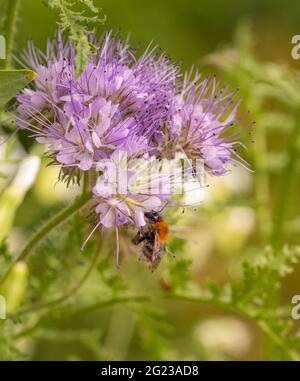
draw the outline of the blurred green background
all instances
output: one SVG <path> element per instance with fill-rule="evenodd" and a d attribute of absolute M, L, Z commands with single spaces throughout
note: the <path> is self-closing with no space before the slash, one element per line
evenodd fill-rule
<path fill-rule="evenodd" d="M 224 1 L 218 0 L 207 1 L 153 0 L 146 0 L 141 2 L 137 0 L 122 1 L 118 0 L 96 0 L 95 3 L 107 17 L 105 25 L 107 29 L 121 30 L 124 35 L 131 33 L 133 44 L 139 44 L 143 47 L 153 40 L 169 53 L 172 58 L 177 61 L 183 60 L 184 66 L 188 68 L 193 64 L 198 64 L 202 56 L 232 41 L 233 34 L 239 22 L 243 19 L 250 19 L 253 23 L 257 52 L 262 58 L 270 60 L 282 60 L 294 64 L 290 57 L 290 41 L 292 36 L 299 33 L 300 16 L 299 11 L 299 3 L 295 0 L 286 1 L 278 0 L 244 0 L 239 3 L 233 0 Z M 56 16 L 39 1 L 35 0 L 25 0 L 22 5 L 17 45 L 19 49 L 25 46 L 29 38 L 33 39 L 38 46 L 43 48 L 47 38 L 53 35 L 55 28 Z M 8 1 L 1 0 L 1 9 L 4 9 Z"/>
<path fill-rule="evenodd" d="M 246 105 L 252 112 L 248 120 L 256 120 L 255 141 L 244 154 L 255 172 L 251 172 L 237 166 L 229 177 L 208 179 L 210 186 L 203 205 L 195 211 L 189 211 L 183 215 L 170 217 L 176 227 L 174 248 L 178 259 L 178 265 L 170 258 L 153 274 L 133 256 L 126 235 L 121 247 L 124 259 L 120 275 L 114 266 L 114 244 L 106 244 L 104 251 L 111 261 L 100 261 L 98 272 L 92 276 L 79 293 L 64 306 L 29 314 L 22 318 L 2 324 L 2 358 L 59 359 L 280 359 L 277 349 L 272 349 L 263 333 L 249 317 L 223 310 L 215 305 L 205 305 L 155 297 L 157 292 L 168 292 L 170 278 L 176 283 L 176 274 L 185 278 L 185 263 L 179 261 L 187 258 L 192 260 L 190 272 L 195 285 L 205 286 L 210 279 L 221 286 L 227 282 L 229 276 L 240 279 L 239 259 L 257 252 L 270 242 L 272 223 L 275 219 L 290 160 L 290 133 L 297 120 L 298 99 L 297 94 L 298 77 L 293 70 L 299 70 L 300 62 L 291 58 L 291 36 L 300 33 L 300 6 L 297 0 L 196 1 L 192 0 L 98 0 L 94 2 L 107 17 L 105 25 L 98 28 L 100 33 L 105 29 L 121 30 L 123 37 L 130 33 L 132 44 L 144 48 L 153 40 L 177 62 L 181 61 L 184 69 L 194 66 L 208 73 L 217 72 L 220 77 L 240 88 Z M 72 286 L 88 262 L 89 252 L 80 255 L 78 248 L 85 235 L 76 219 L 42 247 L 29 264 L 29 279 L 25 297 L 26 303 L 47 300 Z M 63 184 L 56 184 L 57 168 L 46 166 L 47 160 L 43 159 L 36 181 L 17 211 L 8 242 L 9 251 L 13 252 L 19 249 L 39 223 L 62 203 L 73 198 L 78 189 L 67 190 Z M 22 0 L 18 23 L 15 53 L 17 56 L 31 38 L 43 51 L 48 37 L 53 35 L 56 28 L 57 15 L 37 0 Z M 295 182 L 291 185 L 288 203 L 284 204 L 286 221 L 284 243 L 299 245 L 300 222 L 297 216 L 299 212 L 299 159 L 293 161 Z M 97 306 L 86 312 L 75 313 L 77 308 L 100 303 L 106 295 L 116 297 L 127 288 L 136 293 L 153 294 L 155 298 L 143 305 L 122 303 L 104 308 Z M 279 303 L 290 305 L 292 295 L 300 293 L 299 277 L 300 266 L 294 265 L 295 272 L 282 280 Z M 42 154 L 41 148 L 24 144 L 32 154 Z M 1 15 L 9 1 L 0 0 Z M 271 89 L 259 85 L 270 79 Z M 68 248 L 69 230 L 75 237 Z M 19 157 L 25 154 L 24 147 L 18 146 Z M 1 183 L 2 189 L 8 184 L 5 178 Z M 187 242 L 180 240 L 181 236 L 188 237 Z M 17 170 L 10 163 L 12 174 Z M 268 92 L 276 94 L 273 100 Z"/>

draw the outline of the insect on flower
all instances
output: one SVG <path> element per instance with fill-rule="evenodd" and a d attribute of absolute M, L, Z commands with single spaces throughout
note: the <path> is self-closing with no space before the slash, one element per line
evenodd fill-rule
<path fill-rule="evenodd" d="M 134 238 L 132 242 L 136 245 L 142 244 L 142 258 L 149 262 L 151 270 L 154 271 L 158 266 L 166 250 L 166 244 L 169 238 L 169 228 L 168 224 L 158 212 L 146 212 L 145 215 L 147 222 L 146 226 L 141 229 Z"/>

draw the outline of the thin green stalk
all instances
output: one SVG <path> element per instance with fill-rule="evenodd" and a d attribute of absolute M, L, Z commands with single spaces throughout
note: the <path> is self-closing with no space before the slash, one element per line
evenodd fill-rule
<path fill-rule="evenodd" d="M 39 229 L 31 238 L 24 247 L 16 259 L 12 263 L 7 271 L 0 280 L 0 284 L 3 281 L 17 262 L 27 260 L 33 250 L 41 241 L 45 237 L 54 229 L 76 212 L 80 210 L 83 206 L 89 202 L 91 198 L 91 193 L 85 193 L 75 199 L 73 203 L 69 205 L 54 216 Z"/>
<path fill-rule="evenodd" d="M 129 295 L 127 296 L 115 296 L 111 299 L 95 303 L 89 306 L 83 307 L 83 308 L 72 313 L 72 317 L 79 315 L 84 315 L 88 313 L 92 312 L 111 307 L 112 306 L 120 304 L 125 304 L 142 303 L 149 300 L 149 296 L 141 296 Z M 49 312 L 45 310 L 44 315 L 40 316 L 39 320 L 34 321 L 33 325 L 26 327 L 22 330 L 14 335 L 14 339 L 19 339 L 30 336 L 39 326 L 40 319 L 47 316 Z"/>
<path fill-rule="evenodd" d="M 104 343 L 106 349 L 108 353 L 114 353 L 115 359 L 123 359 L 127 357 L 128 350 L 132 341 L 135 330 L 136 320 L 132 312 L 128 307 L 123 304 L 119 304 L 114 306 L 110 319 L 110 321 L 106 330 L 106 335 Z M 122 316 L 122 325 L 120 325 L 120 316 Z"/>
<path fill-rule="evenodd" d="M 8 69 L 11 67 L 12 55 L 15 38 L 15 30 L 16 30 L 15 26 L 17 18 L 18 11 L 20 4 L 20 0 L 10 0 L 7 7 L 6 18 L 5 17 L 4 29 L 6 41 L 6 59 L 4 63 L 4 69 Z"/>
<path fill-rule="evenodd" d="M 295 118 L 295 122 L 291 137 L 288 153 L 288 160 L 282 179 L 282 187 L 276 209 L 275 214 L 272 234 L 271 241 L 273 247 L 276 252 L 281 244 L 284 233 L 284 229 L 287 210 L 294 179 L 296 174 L 296 166 L 298 158 L 299 150 L 300 126 L 300 111 L 297 111 Z"/>
<path fill-rule="evenodd" d="M 256 174 L 255 175 L 255 188 L 256 198 L 258 206 L 257 211 L 258 218 L 258 222 L 260 233 L 261 238 L 264 239 L 269 236 L 271 229 L 271 216 L 269 207 L 270 201 L 269 176 L 264 167 L 266 162 L 267 152 L 267 146 L 266 131 L 262 128 L 258 128 L 256 132 L 255 155 Z"/>
<path fill-rule="evenodd" d="M 254 321 L 273 343 L 283 351 L 290 360 L 296 361 L 300 361 L 299 355 L 288 347 L 283 339 L 274 332 L 270 326 L 263 320 L 253 314 L 249 314 L 247 310 L 240 308 L 237 306 L 232 306 L 224 302 L 214 300 L 208 297 L 204 296 L 203 297 L 174 294 L 167 294 L 165 299 L 172 299 L 190 302 L 210 305 L 214 307 L 221 308 L 229 312 L 238 314 L 246 317 Z"/>
<path fill-rule="evenodd" d="M 281 179 L 281 187 L 277 203 L 274 214 L 272 231 L 271 234 L 271 244 L 275 254 L 278 253 L 284 237 L 285 231 L 286 216 L 288 209 L 290 197 L 297 168 L 296 168 L 299 150 L 300 126 L 300 112 L 297 111 L 294 118 L 294 125 L 290 139 L 287 163 Z M 269 290 L 269 304 L 271 308 L 278 304 L 278 291 L 275 287 Z M 266 353 L 271 352 L 272 348 L 272 343 L 276 342 L 271 337 L 271 341 L 266 341 Z"/>
<path fill-rule="evenodd" d="M 128 295 L 126 296 L 115 296 L 111 299 L 94 303 L 87 306 L 85 306 L 80 309 L 79 309 L 72 314 L 74 316 L 82 316 L 99 310 L 116 304 L 121 304 L 140 303 L 145 302 L 150 300 L 150 297 L 147 295 Z"/>
<path fill-rule="evenodd" d="M 262 331 L 268 336 L 270 340 L 272 340 L 274 344 L 282 350 L 287 356 L 290 360 L 295 361 L 299 361 L 300 359 L 299 355 L 293 351 L 289 348 L 284 340 L 273 331 L 265 321 L 254 319 Z"/>
<path fill-rule="evenodd" d="M 82 194 L 84 194 L 88 192 L 90 187 L 89 186 L 89 172 L 87 171 L 85 171 L 83 175 L 83 181 Z"/>
<path fill-rule="evenodd" d="M 78 292 L 88 279 L 96 265 L 98 261 L 101 251 L 102 243 L 99 239 L 95 252 L 93 256 L 90 264 L 85 272 L 78 282 L 70 289 L 62 295 L 58 297 L 43 303 L 37 304 L 27 308 L 21 310 L 15 315 L 18 316 L 23 315 L 28 313 L 46 308 L 53 306 L 57 306 L 57 305 L 65 302 L 74 295 Z"/>

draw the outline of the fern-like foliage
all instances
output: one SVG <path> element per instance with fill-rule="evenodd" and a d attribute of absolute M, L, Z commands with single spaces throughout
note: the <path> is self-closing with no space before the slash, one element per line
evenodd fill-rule
<path fill-rule="evenodd" d="M 92 0 L 80 0 L 78 3 L 85 7 L 85 11 L 74 9 L 74 2 L 67 0 L 44 0 L 43 3 L 50 8 L 58 12 L 60 20 L 58 24 L 61 30 L 67 32 L 70 40 L 76 47 L 76 56 L 75 60 L 76 68 L 76 74 L 78 77 L 86 65 L 88 56 L 90 53 L 90 46 L 87 35 L 93 31 L 93 26 L 103 24 L 105 21 L 106 17 L 100 18 L 99 14 L 99 10 L 94 4 Z M 90 11 L 91 15 L 86 15 L 86 11 Z"/>
<path fill-rule="evenodd" d="M 166 298 L 202 304 L 212 306 L 225 312 L 236 314 L 254 321 L 272 342 L 274 351 L 281 359 L 298 360 L 300 349 L 298 337 L 299 333 L 296 328 L 296 322 L 291 319 L 291 303 L 285 305 L 274 301 L 274 291 L 280 291 L 282 287 L 281 279 L 290 274 L 293 270 L 300 257 L 300 247 L 289 247 L 285 246 L 280 253 L 274 251 L 269 247 L 258 249 L 241 262 L 241 272 L 238 278 L 231 277 L 223 286 L 213 282 L 209 282 L 206 287 L 197 287 L 193 281 L 187 282 L 190 272 L 186 265 L 179 262 L 176 266 L 183 270 L 175 273 L 175 277 L 181 276 L 181 280 L 174 282 L 174 269 L 170 268 L 167 280 L 172 284 L 172 290 L 164 293 Z M 183 280 L 186 288 L 182 288 Z M 272 356 L 277 356 L 273 352 Z"/>

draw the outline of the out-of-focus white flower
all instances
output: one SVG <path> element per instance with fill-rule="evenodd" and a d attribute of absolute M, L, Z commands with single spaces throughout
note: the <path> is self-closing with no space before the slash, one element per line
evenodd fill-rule
<path fill-rule="evenodd" d="M 0 287 L 0 294 L 5 298 L 6 306 L 6 313 L 10 314 L 14 312 L 19 307 L 22 302 L 26 288 L 27 284 L 28 274 L 28 268 L 26 262 L 17 262 L 12 269 L 3 282 Z"/>
<path fill-rule="evenodd" d="M 247 207 L 232 207 L 229 212 L 228 219 L 228 227 L 236 232 L 247 234 L 251 232 L 254 227 L 255 223 L 255 217 L 254 213 L 252 209 Z"/>
<path fill-rule="evenodd" d="M 207 320 L 200 323 L 196 328 L 195 333 L 196 337 L 203 346 L 209 350 L 215 351 L 221 355 L 224 354 L 236 357 L 240 357 L 246 354 L 250 349 L 252 340 L 250 332 L 247 326 L 242 322 L 236 318 L 230 317 L 218 317 L 218 318 Z"/>
<path fill-rule="evenodd" d="M 70 184 L 67 188 L 65 183 L 57 181 L 59 174 L 60 170 L 58 166 L 50 166 L 42 165 L 35 185 L 34 190 L 35 195 L 40 203 L 44 205 L 52 205 L 58 202 L 64 201 L 66 202 L 72 200 L 79 193 L 80 187 L 76 184 Z"/>
<path fill-rule="evenodd" d="M 233 167 L 231 173 L 226 176 L 222 178 L 225 185 L 228 189 L 232 191 L 232 193 L 245 193 L 251 189 L 253 182 L 253 173 L 241 166 L 237 165 L 238 166 Z"/>
<path fill-rule="evenodd" d="M 22 161 L 19 167 L 16 175 L 12 183 L 9 188 L 10 192 L 15 194 L 19 198 L 23 198 L 27 191 L 33 184 L 36 178 L 40 165 L 40 158 L 36 156 L 28 156 Z"/>
<path fill-rule="evenodd" d="M 199 273 L 205 267 L 213 252 L 214 246 L 214 238 L 212 232 L 204 227 L 198 230 L 191 229 L 190 233 L 189 231 L 185 232 L 183 236 L 182 232 L 180 236 L 181 237 L 185 238 L 187 241 L 185 252 L 188 257 L 192 260 L 192 271 L 195 273 Z"/>
<path fill-rule="evenodd" d="M 25 155 L 24 149 L 22 148 L 20 144 L 11 138 L 8 139 L 6 135 L 0 135 L 0 192 L 10 183 L 16 172 L 20 161 Z"/>
<path fill-rule="evenodd" d="M 40 158 L 36 156 L 29 156 L 22 160 L 17 172 L 10 185 L 5 190 L 2 194 L 0 200 L 0 243 L 6 238 L 11 228 L 16 211 L 19 206 L 22 202 L 27 192 L 35 181 L 40 165 Z"/>
<path fill-rule="evenodd" d="M 208 181 L 209 187 L 205 189 L 204 203 L 223 202 L 227 201 L 229 197 L 233 194 L 244 194 L 250 191 L 253 183 L 253 174 L 244 168 L 240 166 L 232 167 L 232 171 L 226 176 L 218 177 L 209 176 Z"/>
<path fill-rule="evenodd" d="M 217 247 L 219 247 L 221 252 L 227 255 L 232 255 L 240 251 L 246 242 L 246 241 L 253 230 L 255 225 L 255 216 L 254 212 L 251 208 L 245 207 L 232 207 L 225 210 L 225 211 L 217 215 L 211 222 L 211 229 L 215 234 L 215 238 Z"/>

